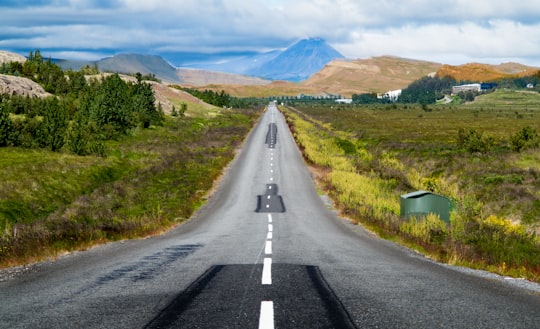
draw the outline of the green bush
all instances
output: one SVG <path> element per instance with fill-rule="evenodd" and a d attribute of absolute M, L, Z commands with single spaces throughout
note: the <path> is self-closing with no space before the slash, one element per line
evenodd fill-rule
<path fill-rule="evenodd" d="M 540 265 L 540 245 L 534 233 L 528 233 L 522 225 L 512 223 L 508 220 L 493 215 L 479 222 L 478 229 L 470 232 L 470 239 L 474 241 L 474 245 L 479 257 L 488 264 L 505 264 L 509 266 L 522 266 L 526 264 L 533 267 Z"/>
<path fill-rule="evenodd" d="M 528 148 L 537 148 L 540 144 L 540 139 L 535 129 L 529 126 L 525 127 L 510 138 L 510 141 L 512 149 L 517 152 L 520 152 Z"/>
<path fill-rule="evenodd" d="M 458 146 L 466 150 L 471 153 L 488 153 L 491 149 L 494 143 L 493 138 L 483 136 L 483 133 L 473 129 L 466 130 L 461 127 L 458 132 L 458 137 L 457 142 Z"/>

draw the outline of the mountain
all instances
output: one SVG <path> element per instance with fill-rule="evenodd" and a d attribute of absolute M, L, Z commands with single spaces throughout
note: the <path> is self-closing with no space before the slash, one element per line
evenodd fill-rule
<path fill-rule="evenodd" d="M 344 57 L 322 39 L 318 38 L 310 38 L 301 40 L 284 50 L 275 50 L 263 53 L 247 54 L 223 61 L 211 62 L 203 62 L 188 64 L 182 67 L 202 69 L 200 70 L 204 70 L 225 72 L 234 74 L 254 76 L 269 80 L 282 80 L 298 82 L 306 79 L 321 69 L 329 62 L 335 59 Z"/>
<path fill-rule="evenodd" d="M 193 85 L 210 84 L 267 84 L 269 80 L 284 80 L 298 82 L 306 79 L 323 68 L 326 64 L 335 59 L 344 57 L 321 38 L 311 38 L 299 41 L 283 51 L 277 50 L 261 53 L 238 54 L 229 60 L 186 64 L 186 66 L 176 68 L 160 56 L 135 54 L 120 54 L 92 62 L 65 60 L 57 60 L 58 65 L 65 69 L 79 69 L 86 65 L 92 66 L 96 64 L 101 71 L 106 71 L 122 73 L 132 73 L 153 74 L 158 78 L 164 81 L 174 83 L 184 83 Z M 194 59 L 198 58 L 194 53 L 190 55 Z M 186 69 L 199 69 L 194 71 L 186 71 Z M 201 55 L 201 59 L 208 57 Z"/>
<path fill-rule="evenodd" d="M 242 75 L 246 75 L 251 71 L 257 68 L 278 56 L 283 51 L 277 50 L 261 53 L 252 53 L 235 56 L 231 58 L 220 60 L 216 59 L 212 60 L 201 61 L 196 63 L 190 63 L 179 65 L 179 67 L 197 69 L 218 72 L 216 71 Z"/>
<path fill-rule="evenodd" d="M 176 73 L 176 68 L 163 59 L 162 57 L 154 55 L 128 54 L 119 54 L 112 57 L 105 58 L 97 62 L 98 68 L 102 71 L 109 71 L 123 73 L 135 73 L 139 72 L 144 75 L 149 74 L 153 74 L 160 79 L 170 82 L 180 82 Z"/>
<path fill-rule="evenodd" d="M 285 80 L 298 82 L 306 79 L 323 68 L 329 62 L 336 59 L 345 57 L 330 46 L 321 38 L 310 38 L 301 40 L 285 50 L 273 58 L 246 72 L 250 75 L 272 80 Z"/>
<path fill-rule="evenodd" d="M 162 57 L 153 55 L 129 54 L 119 54 L 114 56 L 102 59 L 98 61 L 92 62 L 65 60 L 57 60 L 57 64 L 66 69 L 72 69 L 77 70 L 87 65 L 93 66 L 95 63 L 101 71 L 123 73 L 129 74 L 139 72 L 144 75 L 149 74 L 153 74 L 159 79 L 165 82 L 176 84 L 182 84 L 194 86 L 200 86 L 212 84 L 221 84 L 262 85 L 270 83 L 270 81 L 248 76 L 236 74 L 215 71 L 180 68 L 175 68 Z"/>
<path fill-rule="evenodd" d="M 211 89 L 218 91 L 223 90 L 232 95 L 239 96 L 255 96 L 264 97 L 280 95 L 295 96 L 299 94 L 313 95 L 338 94 L 348 98 L 355 94 L 372 92 L 381 93 L 393 90 L 406 88 L 410 83 L 427 75 L 434 75 L 443 65 L 439 63 L 403 58 L 392 56 L 382 56 L 372 58 L 352 60 L 340 59 L 333 60 L 318 72 L 312 75 L 309 79 L 297 83 L 281 81 L 275 81 L 268 85 L 262 86 L 231 86 L 223 85 L 211 86 Z"/>
<path fill-rule="evenodd" d="M 438 76 L 448 76 L 453 78 L 458 81 L 474 81 L 476 82 L 491 81 L 504 78 L 508 78 L 530 76 L 538 73 L 540 68 L 527 66 L 517 63 L 505 63 L 497 65 L 474 63 L 468 63 L 456 66 L 448 65 L 443 65 L 437 73 Z"/>

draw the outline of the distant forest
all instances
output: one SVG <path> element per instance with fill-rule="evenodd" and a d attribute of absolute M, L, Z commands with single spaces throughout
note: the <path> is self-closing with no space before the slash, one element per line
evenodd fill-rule
<path fill-rule="evenodd" d="M 396 101 L 385 96 L 381 98 L 375 93 L 353 94 L 353 103 L 358 104 L 381 104 L 399 102 L 397 103 L 434 104 L 439 100 L 450 94 L 453 86 L 464 84 L 473 83 L 473 81 L 457 81 L 450 77 L 432 77 L 426 76 L 411 83 L 407 88 L 403 89 L 401 94 Z M 538 91 L 537 87 L 540 76 L 539 72 L 532 76 L 511 78 L 501 79 L 493 82 L 500 88 L 519 89 L 523 89 L 531 85 Z M 457 94 L 462 101 L 472 101 L 481 92 L 468 91 Z M 488 90 L 481 93 L 490 92 L 493 90 Z"/>

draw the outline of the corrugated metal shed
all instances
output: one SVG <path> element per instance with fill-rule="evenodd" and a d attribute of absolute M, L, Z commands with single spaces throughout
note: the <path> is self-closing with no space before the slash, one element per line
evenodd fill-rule
<path fill-rule="evenodd" d="M 451 201 L 446 197 L 428 191 L 421 190 L 405 194 L 400 196 L 400 214 L 402 218 L 407 218 L 415 216 L 418 217 L 423 217 L 431 213 L 439 215 L 440 219 L 449 222 L 452 205 Z"/>

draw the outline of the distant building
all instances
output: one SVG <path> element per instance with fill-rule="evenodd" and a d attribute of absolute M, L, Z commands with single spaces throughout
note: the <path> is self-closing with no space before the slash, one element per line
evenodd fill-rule
<path fill-rule="evenodd" d="M 380 99 L 387 99 L 393 102 L 397 101 L 402 92 L 402 89 L 397 90 L 389 91 L 381 95 L 377 95 L 377 98 Z"/>
<path fill-rule="evenodd" d="M 476 83 L 472 84 L 467 84 L 455 86 L 452 87 L 452 94 L 456 94 L 462 92 L 473 91 L 480 92 L 481 90 L 481 84 L 479 83 Z"/>
<path fill-rule="evenodd" d="M 456 94 L 461 92 L 472 91 L 479 92 L 489 90 L 494 88 L 497 87 L 497 83 L 474 83 L 472 84 L 467 84 L 455 86 L 452 87 L 452 94 Z"/>
<path fill-rule="evenodd" d="M 336 99 L 336 101 L 335 102 L 343 104 L 351 104 L 353 100 L 351 99 L 353 98 L 342 98 L 340 99 Z"/>

